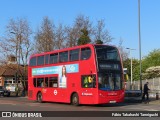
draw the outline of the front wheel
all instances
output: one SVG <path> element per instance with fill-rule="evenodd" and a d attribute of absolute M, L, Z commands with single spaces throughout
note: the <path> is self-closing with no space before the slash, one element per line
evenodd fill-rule
<path fill-rule="evenodd" d="M 37 100 L 40 104 L 41 103 L 43 102 L 42 97 L 42 93 L 40 91 L 37 95 Z"/>
<path fill-rule="evenodd" d="M 72 102 L 71 100 L 72 105 L 78 106 L 79 104 L 79 98 L 77 93 L 74 93 L 72 96 Z"/>

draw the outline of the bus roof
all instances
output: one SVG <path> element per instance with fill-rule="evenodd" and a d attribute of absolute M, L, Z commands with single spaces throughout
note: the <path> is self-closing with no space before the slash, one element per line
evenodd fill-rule
<path fill-rule="evenodd" d="M 111 45 L 97 44 L 87 44 L 83 45 L 75 46 L 71 47 L 62 49 L 54 50 L 47 52 L 38 53 L 34 54 L 31 55 L 30 58 L 37 56 L 49 54 L 61 52 L 65 52 L 64 51 L 76 49 L 86 47 L 98 45 L 103 46 L 111 46 L 117 48 L 116 46 Z"/>

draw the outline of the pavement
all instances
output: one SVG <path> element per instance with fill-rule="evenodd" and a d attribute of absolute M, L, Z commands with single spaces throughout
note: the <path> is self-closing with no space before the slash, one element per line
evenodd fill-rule
<path fill-rule="evenodd" d="M 156 105 L 154 104 L 160 105 L 160 99 L 156 100 L 156 98 L 150 98 L 149 103 L 147 103 L 148 104 L 153 104 Z M 129 100 L 125 100 L 125 103 L 144 103 L 147 104 L 145 103 L 147 102 L 143 102 L 139 100 L 127 99 Z"/>
<path fill-rule="evenodd" d="M 150 104 L 156 104 L 160 105 L 160 98 L 159 100 L 151 99 L 149 103 Z"/>

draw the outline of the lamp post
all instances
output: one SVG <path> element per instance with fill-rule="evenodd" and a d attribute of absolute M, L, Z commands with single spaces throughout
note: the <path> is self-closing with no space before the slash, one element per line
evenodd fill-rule
<path fill-rule="evenodd" d="M 131 82 L 130 89 L 132 89 L 132 83 L 133 79 L 132 70 L 132 57 L 131 52 L 132 50 L 136 50 L 137 49 L 125 48 L 129 50 L 131 62 Z"/>
<path fill-rule="evenodd" d="M 140 0 L 138 0 L 138 29 L 139 43 L 139 53 L 140 67 L 140 84 L 141 96 L 142 94 L 142 67 L 141 54 L 141 37 L 140 24 Z"/>

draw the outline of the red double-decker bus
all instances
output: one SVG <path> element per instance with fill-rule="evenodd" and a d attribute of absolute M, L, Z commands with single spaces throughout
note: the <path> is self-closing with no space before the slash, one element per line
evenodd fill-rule
<path fill-rule="evenodd" d="M 78 46 L 64 49 L 60 50 L 56 50 L 39 54 L 32 55 L 30 58 L 28 70 L 28 96 L 29 100 L 35 100 L 39 102 L 48 101 L 53 102 L 57 102 L 72 103 L 73 105 L 86 104 L 99 104 L 124 102 L 124 89 L 123 70 L 122 61 L 118 50 L 116 47 L 107 45 L 98 45 L 88 44 L 86 45 Z"/>

